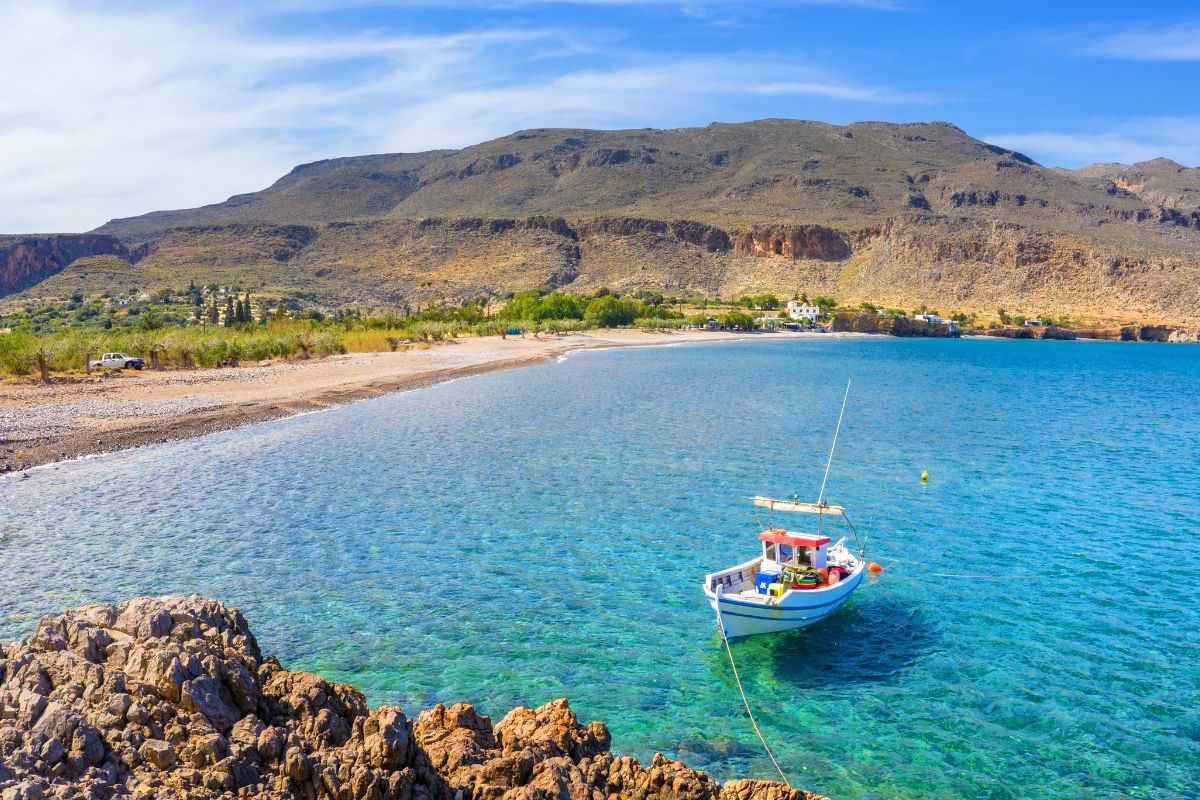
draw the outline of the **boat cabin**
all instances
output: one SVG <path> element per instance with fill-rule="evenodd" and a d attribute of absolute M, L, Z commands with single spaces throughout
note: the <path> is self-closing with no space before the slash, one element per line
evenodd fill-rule
<path fill-rule="evenodd" d="M 789 565 L 819 569 L 827 568 L 827 547 L 832 540 L 828 537 L 812 534 L 792 532 L 779 528 L 773 528 L 759 534 L 763 550 L 763 571 L 772 571 L 766 568 L 773 564 L 781 568 Z"/>

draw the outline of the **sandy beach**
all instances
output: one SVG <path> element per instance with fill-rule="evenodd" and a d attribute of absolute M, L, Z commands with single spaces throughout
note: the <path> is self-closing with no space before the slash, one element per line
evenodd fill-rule
<path fill-rule="evenodd" d="M 575 350 L 722 341 L 743 338 L 795 338 L 806 335 L 835 336 L 839 334 L 743 334 L 705 331 L 653 332 L 614 330 L 556 337 L 461 339 L 393 353 L 356 353 L 309 360 L 281 361 L 235 368 L 177 371 L 131 371 L 60 380 L 48 385 L 31 379 L 0 381 L 0 473 L 18 471 L 43 464 L 198 435 L 352 402 L 394 391 L 412 389 L 455 378 L 540 363 Z"/>

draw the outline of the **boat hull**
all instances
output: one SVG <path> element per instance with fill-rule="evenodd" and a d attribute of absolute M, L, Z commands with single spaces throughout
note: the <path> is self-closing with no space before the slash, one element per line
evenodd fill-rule
<path fill-rule="evenodd" d="M 790 591 L 775 605 L 765 605 L 719 594 L 705 586 L 705 592 L 714 611 L 719 610 L 719 617 L 726 636 L 730 639 L 766 633 L 775 633 L 807 626 L 824 619 L 844 604 L 863 579 L 865 571 L 861 565 L 850 575 L 839 583 L 824 589 L 807 591 L 799 590 Z"/>

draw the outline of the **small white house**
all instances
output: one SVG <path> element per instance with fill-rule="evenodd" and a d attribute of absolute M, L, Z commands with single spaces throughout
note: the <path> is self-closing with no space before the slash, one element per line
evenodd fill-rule
<path fill-rule="evenodd" d="M 787 303 L 787 311 L 792 320 L 804 320 L 811 323 L 816 321 L 820 313 L 820 309 L 816 306 L 796 300 L 792 300 Z"/>
<path fill-rule="evenodd" d="M 934 313 L 922 313 L 914 316 L 914 320 L 923 321 L 932 324 L 939 325 L 944 323 L 944 320 L 938 315 Z"/>
<path fill-rule="evenodd" d="M 1030 327 L 1041 327 L 1043 322 L 1039 319 L 1027 319 L 1024 321 L 1024 325 Z"/>

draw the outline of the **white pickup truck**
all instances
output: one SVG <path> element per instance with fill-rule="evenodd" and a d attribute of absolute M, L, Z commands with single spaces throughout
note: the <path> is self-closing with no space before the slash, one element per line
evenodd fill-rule
<path fill-rule="evenodd" d="M 144 367 L 144 363 L 143 359 L 136 357 L 131 357 L 123 353 L 117 352 L 106 353 L 99 359 L 90 361 L 90 366 L 94 368 L 114 368 L 118 369 L 131 368 L 139 370 Z"/>

